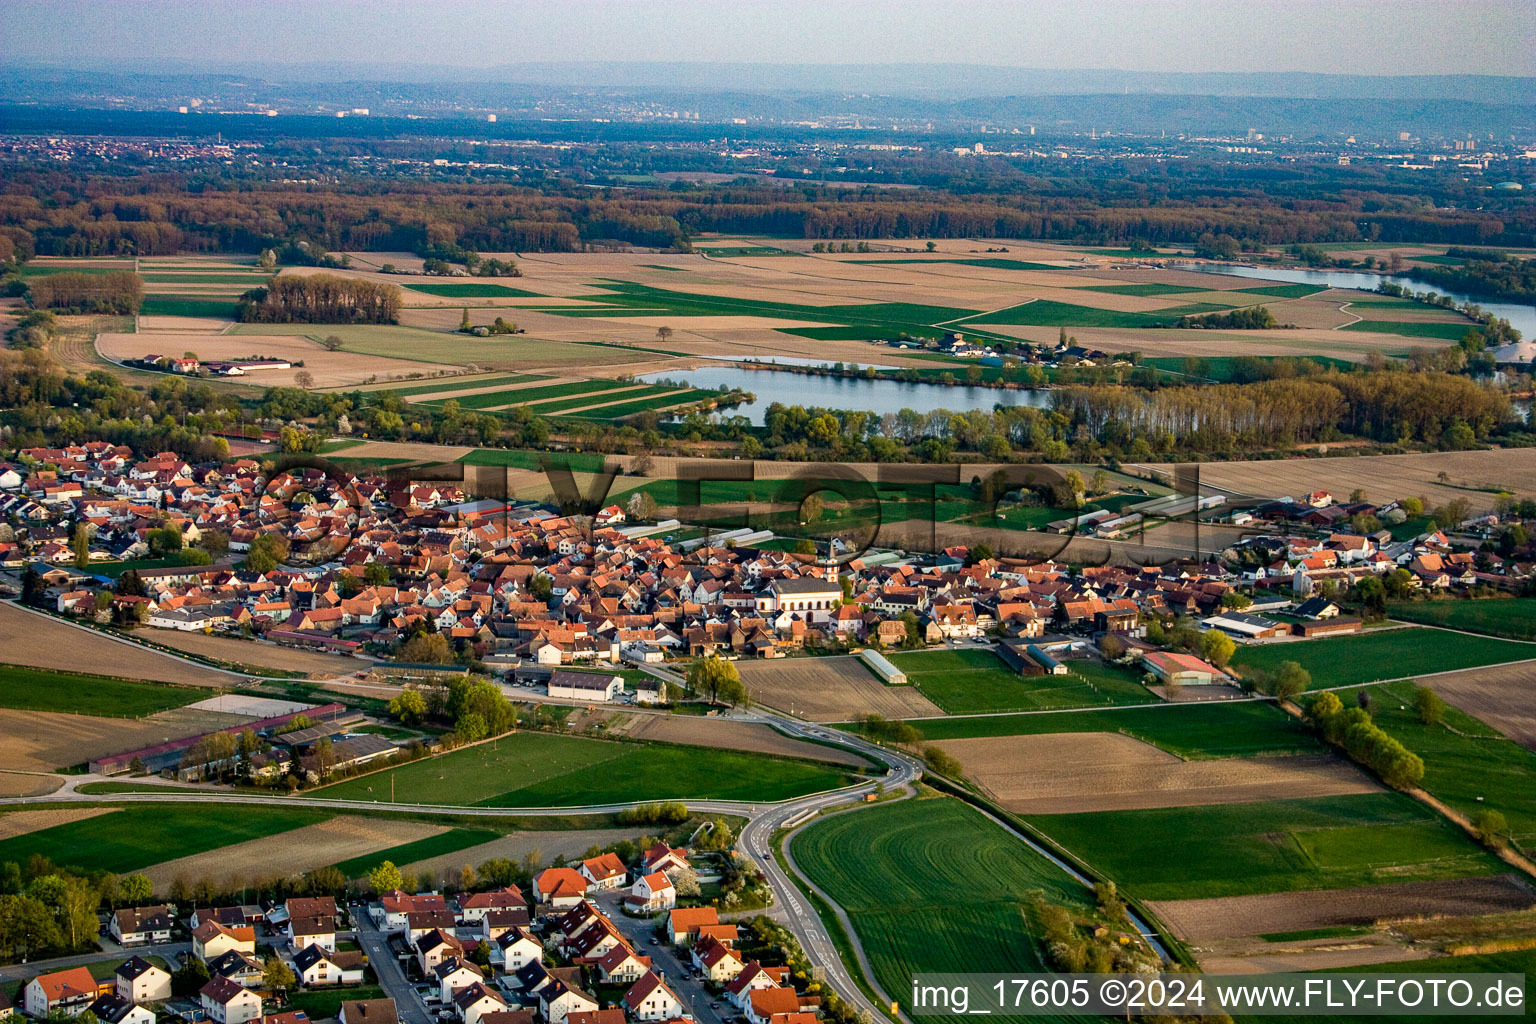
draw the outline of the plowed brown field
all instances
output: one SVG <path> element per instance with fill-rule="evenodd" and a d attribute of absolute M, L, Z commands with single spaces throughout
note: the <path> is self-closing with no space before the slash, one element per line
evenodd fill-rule
<path fill-rule="evenodd" d="M 1236 803 L 1369 792 L 1379 788 L 1353 766 L 1330 755 L 1187 761 L 1131 737 L 1110 733 L 1063 733 L 1028 736 L 951 740 L 938 744 L 961 761 L 967 776 L 992 794 L 1006 809 L 1023 814 L 1069 813 Z"/>
<path fill-rule="evenodd" d="M 811 721 L 847 721 L 861 714 L 877 714 L 891 719 L 942 715 L 943 711 L 912 686 L 886 686 L 855 657 L 801 658 L 740 663 L 739 670 L 753 700 L 794 714 Z"/>

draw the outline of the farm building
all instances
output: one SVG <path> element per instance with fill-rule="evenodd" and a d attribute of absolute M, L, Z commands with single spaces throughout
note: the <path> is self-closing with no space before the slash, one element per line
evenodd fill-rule
<path fill-rule="evenodd" d="M 906 674 L 878 652 L 866 648 L 860 655 L 861 659 L 869 669 L 887 685 L 905 685 L 908 681 Z"/>
<path fill-rule="evenodd" d="M 622 676 L 570 671 L 555 671 L 549 676 L 548 695 L 552 698 L 592 701 L 613 701 L 623 692 Z"/>
<path fill-rule="evenodd" d="M 1025 676 L 1048 675 L 1067 675 L 1067 668 L 1041 645 L 1017 640 L 1003 642 L 996 649 L 1001 660 L 1016 671 Z"/>
<path fill-rule="evenodd" d="M 1237 639 L 1250 640 L 1270 638 L 1287 634 L 1289 628 L 1284 624 L 1257 616 L 1230 611 L 1201 620 L 1206 629 L 1217 629 Z"/>
<path fill-rule="evenodd" d="M 1161 682 L 1182 685 L 1207 685 L 1226 679 L 1221 671 L 1203 660 L 1186 654 L 1159 651 L 1143 654 L 1143 662 L 1151 673 Z"/>
<path fill-rule="evenodd" d="M 1340 616 L 1293 624 L 1292 629 L 1296 635 L 1310 638 L 1324 636 L 1358 633 L 1362 628 L 1362 621 L 1356 616 Z"/>

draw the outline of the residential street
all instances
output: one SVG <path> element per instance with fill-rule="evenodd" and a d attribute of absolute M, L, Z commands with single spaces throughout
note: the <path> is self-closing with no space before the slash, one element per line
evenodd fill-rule
<path fill-rule="evenodd" d="M 366 955 L 385 993 L 394 999 L 400 1020 L 405 1024 L 433 1024 L 433 1017 L 419 994 L 407 978 L 399 962 L 395 957 L 386 936 L 377 929 L 368 913 L 360 908 L 354 908 L 350 914 L 358 943 Z"/>
<path fill-rule="evenodd" d="M 722 1024 L 736 1015 L 733 1005 L 722 1001 L 719 1010 L 712 1009 L 709 1002 L 720 999 L 708 992 L 703 982 L 690 974 L 687 951 L 675 949 L 662 940 L 651 946 L 656 920 L 629 917 L 622 912 L 620 905 L 627 888 L 602 892 L 593 900 L 638 952 L 652 958 L 653 966 L 700 1024 Z"/>
<path fill-rule="evenodd" d="M 121 947 L 108 938 L 102 937 L 103 951 L 99 952 L 0 966 L 0 981 L 28 980 L 40 974 L 111 959 L 126 960 L 134 955 L 145 956 L 160 956 L 174 965 L 175 958 L 191 949 L 190 942 L 176 942 L 153 945 Z"/>

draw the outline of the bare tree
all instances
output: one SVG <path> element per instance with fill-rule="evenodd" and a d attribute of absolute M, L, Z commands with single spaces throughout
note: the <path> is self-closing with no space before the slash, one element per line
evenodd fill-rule
<path fill-rule="evenodd" d="M 308 390 L 312 389 L 316 383 L 313 376 L 308 370 L 302 370 L 295 374 L 294 381 L 297 386 L 303 389 Z"/>
<path fill-rule="evenodd" d="M 656 336 L 660 341 L 664 342 L 668 341 L 673 334 L 673 329 L 668 326 L 657 327 Z"/>

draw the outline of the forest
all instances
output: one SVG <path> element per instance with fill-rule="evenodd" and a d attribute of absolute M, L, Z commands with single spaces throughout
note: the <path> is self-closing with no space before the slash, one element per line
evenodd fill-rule
<path fill-rule="evenodd" d="M 682 250 L 701 232 L 838 240 L 959 237 L 1035 238 L 1077 243 L 1197 246 L 1202 237 L 1228 236 L 1240 246 L 1356 241 L 1427 242 L 1455 245 L 1530 245 L 1536 242 L 1536 208 L 1482 209 L 1436 203 L 1439 192 L 1411 193 L 1390 180 L 1332 181 L 1304 201 L 1296 196 L 1300 183 L 1268 174 L 1220 175 L 1208 169 L 1182 180 L 1105 178 L 1103 171 L 1011 178 L 988 187 L 896 188 L 873 184 L 851 187 L 815 183 L 639 186 L 593 190 L 573 168 L 568 176 L 535 176 L 537 185 L 486 184 L 348 174 L 304 185 L 212 170 L 191 174 L 148 169 L 132 177 L 53 168 L 17 168 L 0 200 L 0 256 L 166 255 L 181 252 L 258 252 L 303 241 L 324 250 L 432 252 L 445 246 L 485 252 L 566 251 L 613 243 Z"/>
<path fill-rule="evenodd" d="M 402 301 L 401 289 L 396 285 L 328 274 L 272 277 L 266 286 L 246 292 L 237 305 L 239 320 L 251 323 L 391 324 L 397 321 Z"/>

